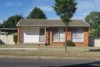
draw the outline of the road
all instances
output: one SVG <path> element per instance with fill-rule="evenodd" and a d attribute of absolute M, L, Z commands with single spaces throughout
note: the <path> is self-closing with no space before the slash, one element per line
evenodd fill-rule
<path fill-rule="evenodd" d="M 26 58 L 0 58 L 0 67 L 100 67 L 100 61 L 99 60 L 95 60 L 83 59 L 40 59 Z"/>

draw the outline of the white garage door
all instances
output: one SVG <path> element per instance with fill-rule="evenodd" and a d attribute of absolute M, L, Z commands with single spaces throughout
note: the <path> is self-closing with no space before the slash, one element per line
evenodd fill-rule
<path fill-rule="evenodd" d="M 28 27 L 30 28 L 26 27 L 28 28 L 23 28 L 21 32 L 21 39 L 22 43 L 38 43 L 39 41 L 39 28 L 37 27 Z"/>

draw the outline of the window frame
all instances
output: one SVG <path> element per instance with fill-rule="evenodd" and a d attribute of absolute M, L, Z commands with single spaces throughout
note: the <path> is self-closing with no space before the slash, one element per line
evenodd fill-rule
<path fill-rule="evenodd" d="M 53 42 L 64 42 L 65 40 L 64 28 L 54 28 L 53 31 Z M 61 36 L 61 32 L 63 36 L 62 38 Z M 57 35 L 59 36 L 56 36 L 55 35 L 56 32 L 56 34 Z M 55 29 L 57 31 L 55 32 Z M 63 32 L 60 31 L 63 30 Z M 57 41 L 54 40 L 57 39 Z"/>
<path fill-rule="evenodd" d="M 72 42 L 84 42 L 84 35 L 83 28 L 73 28 L 74 31 L 72 31 Z"/>
<path fill-rule="evenodd" d="M 39 42 L 45 42 L 45 28 L 40 28 L 39 31 Z M 42 33 L 41 35 L 41 31 L 42 29 Z M 44 31 L 44 32 L 43 33 L 43 31 Z M 42 40 L 41 41 L 41 39 L 42 39 Z"/>

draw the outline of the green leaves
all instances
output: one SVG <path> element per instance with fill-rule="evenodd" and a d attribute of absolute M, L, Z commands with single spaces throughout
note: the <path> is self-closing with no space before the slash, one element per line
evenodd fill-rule
<path fill-rule="evenodd" d="M 67 31 L 67 27 L 69 22 L 71 18 L 75 12 L 76 8 L 76 2 L 75 4 L 74 0 L 55 0 L 55 3 L 53 7 L 57 14 L 58 15 L 59 15 L 61 19 L 66 26 L 66 33 Z M 66 46 L 65 44 L 65 50 L 67 53 L 67 43 L 65 42 Z M 68 41 L 67 40 L 67 33 L 66 36 L 65 41 Z"/>
<path fill-rule="evenodd" d="M 44 13 L 40 8 L 35 7 L 31 12 L 27 18 L 32 19 L 47 19 L 47 18 Z"/>
<path fill-rule="evenodd" d="M 19 22 L 22 17 L 19 15 L 16 15 L 9 17 L 7 20 L 3 21 L 3 25 L 2 23 L 3 27 L 8 28 L 16 28 L 16 24 Z"/>
<path fill-rule="evenodd" d="M 55 0 L 55 5 L 53 7 L 57 14 L 58 15 L 59 15 L 63 22 L 67 25 L 71 18 L 75 12 L 76 8 L 76 4 L 77 5 L 74 0 Z"/>
<path fill-rule="evenodd" d="M 91 12 L 90 14 L 86 16 L 85 20 L 91 25 L 90 30 L 90 36 L 95 37 L 100 37 L 100 30 L 99 32 L 100 28 L 100 12 Z"/>

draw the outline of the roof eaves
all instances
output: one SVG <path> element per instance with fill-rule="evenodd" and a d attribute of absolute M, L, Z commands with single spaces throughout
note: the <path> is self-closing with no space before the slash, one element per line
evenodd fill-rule
<path fill-rule="evenodd" d="M 70 27 L 89 27 L 87 26 L 67 26 Z"/>
<path fill-rule="evenodd" d="M 91 25 L 84 20 L 81 21 L 84 21 L 88 26 L 89 28 L 90 26 Z"/>
<path fill-rule="evenodd" d="M 22 19 L 17 23 L 16 27 L 18 27 L 20 22 L 24 19 Z"/>

